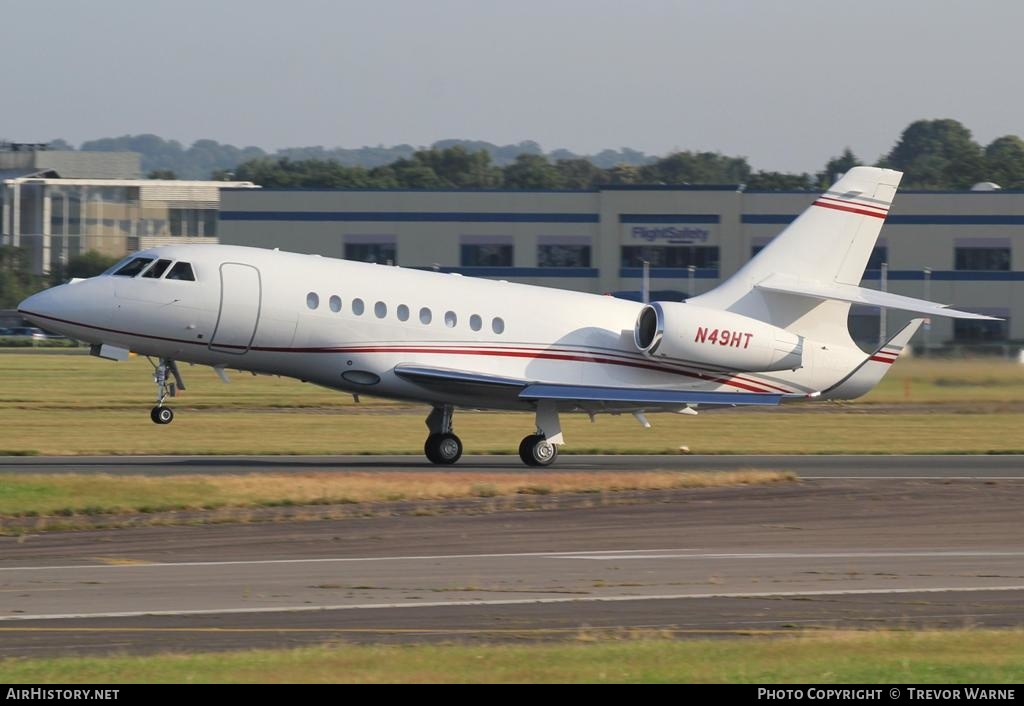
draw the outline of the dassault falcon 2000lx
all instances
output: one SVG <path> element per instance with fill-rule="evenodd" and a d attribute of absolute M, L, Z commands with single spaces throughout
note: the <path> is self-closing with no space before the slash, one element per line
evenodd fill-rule
<path fill-rule="evenodd" d="M 897 171 L 868 167 L 853 168 L 749 262 L 717 288 L 683 302 L 638 303 L 605 296 L 253 248 L 215 245 L 163 245 L 129 257 L 99 276 L 69 282 L 31 296 L 19 305 L 20 314 L 33 323 L 92 344 L 93 355 L 120 361 L 134 352 L 155 358 L 156 403 L 150 418 L 161 425 L 174 419 L 165 399 L 184 387 L 177 363 L 211 365 L 225 381 L 224 368 L 293 377 L 337 390 L 429 404 L 425 456 L 436 464 L 454 464 L 463 452 L 451 422 L 455 408 L 525 410 L 535 413 L 536 431 L 523 439 L 518 452 L 526 464 L 545 467 L 554 461 L 563 439 L 559 419 L 563 412 L 632 413 L 646 426 L 645 412 L 665 411 L 694 414 L 699 406 L 776 405 L 789 401 L 857 398 L 872 388 L 884 375 L 924 319 L 915 319 L 871 355 L 857 348 L 847 329 L 850 303 L 962 318 L 992 318 L 858 286 L 902 175 Z"/>

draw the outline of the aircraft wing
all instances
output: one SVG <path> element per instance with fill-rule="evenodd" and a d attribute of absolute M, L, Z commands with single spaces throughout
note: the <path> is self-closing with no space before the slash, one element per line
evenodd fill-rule
<path fill-rule="evenodd" d="M 396 374 L 404 379 L 430 387 L 441 387 L 461 393 L 476 392 L 486 389 L 493 395 L 503 395 L 525 401 L 551 400 L 564 407 L 599 408 L 607 410 L 624 410 L 661 407 L 675 409 L 693 405 L 737 406 L 746 405 L 779 405 L 783 399 L 807 398 L 805 394 L 760 393 L 719 391 L 706 391 L 670 388 L 613 387 L 544 383 L 477 373 L 468 371 L 402 364 L 395 367 Z"/>

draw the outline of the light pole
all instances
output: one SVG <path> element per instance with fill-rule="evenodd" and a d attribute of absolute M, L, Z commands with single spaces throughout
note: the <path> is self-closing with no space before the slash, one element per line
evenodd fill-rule
<path fill-rule="evenodd" d="M 924 334 L 924 354 L 926 358 L 929 354 L 930 340 L 931 318 L 927 317 L 923 322 Z M 932 271 L 930 267 L 923 268 L 924 286 L 924 298 L 927 302 L 931 300 L 930 293 L 930 284 Z"/>
<path fill-rule="evenodd" d="M 694 295 L 695 265 L 690 264 L 687 268 L 688 272 L 688 288 L 687 299 L 692 298 Z"/>

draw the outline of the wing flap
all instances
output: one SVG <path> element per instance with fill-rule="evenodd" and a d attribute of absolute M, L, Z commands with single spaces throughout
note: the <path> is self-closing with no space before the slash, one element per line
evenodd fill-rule
<path fill-rule="evenodd" d="M 785 398 L 802 397 L 806 395 L 790 395 L 778 393 L 758 393 L 690 390 L 680 389 L 629 388 L 532 383 L 519 393 L 519 398 L 527 400 L 542 400 L 590 402 L 637 405 L 672 405 L 683 406 L 695 404 L 732 405 L 777 405 Z"/>

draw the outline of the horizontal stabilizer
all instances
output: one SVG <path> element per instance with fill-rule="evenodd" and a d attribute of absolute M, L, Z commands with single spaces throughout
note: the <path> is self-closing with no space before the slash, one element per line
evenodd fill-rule
<path fill-rule="evenodd" d="M 963 319 L 999 320 L 994 317 L 952 309 L 944 305 L 932 302 L 851 285 L 835 283 L 823 283 L 803 280 L 783 275 L 773 274 L 756 284 L 756 288 L 767 291 L 791 294 L 822 300 L 832 300 L 872 306 L 896 309 L 933 316 L 940 316 Z"/>

